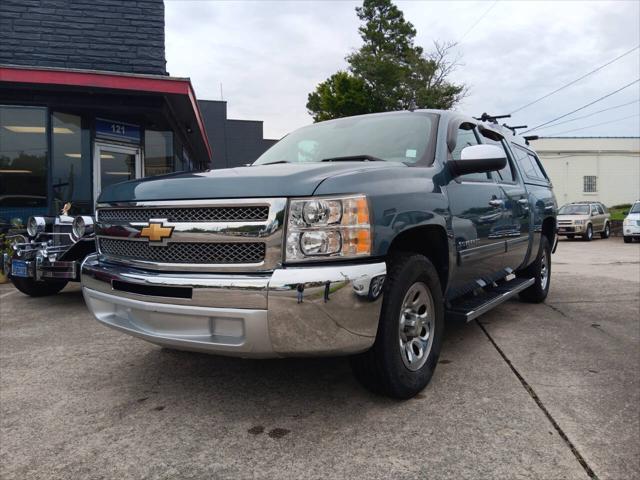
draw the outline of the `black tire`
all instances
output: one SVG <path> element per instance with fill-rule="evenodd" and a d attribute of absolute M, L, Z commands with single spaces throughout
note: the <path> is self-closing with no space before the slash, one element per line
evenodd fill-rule
<path fill-rule="evenodd" d="M 567 238 L 571 240 L 575 239 L 574 238 L 574 234 L 570 234 L 566 236 L 568 237 Z"/>
<path fill-rule="evenodd" d="M 370 351 L 351 357 L 351 364 L 356 378 L 371 391 L 399 399 L 407 399 L 416 395 L 429 383 L 437 364 L 444 332 L 444 302 L 438 274 L 432 263 L 424 256 L 411 253 L 400 253 L 393 256 L 388 262 L 388 271 L 383 288 L 383 303 L 375 342 Z M 433 324 L 432 341 L 431 346 L 420 367 L 414 371 L 405 366 L 400 347 L 400 319 L 406 296 L 411 288 L 418 284 L 427 289 L 433 303 L 433 311 L 430 317 Z"/>
<path fill-rule="evenodd" d="M 607 222 L 606 222 L 604 230 L 600 233 L 600 235 L 602 239 L 606 239 L 610 237 L 610 224 Z"/>
<path fill-rule="evenodd" d="M 633 238 L 628 236 L 624 236 L 624 243 L 632 243 L 633 239 Z"/>
<path fill-rule="evenodd" d="M 582 237 L 584 241 L 591 241 L 593 238 L 593 228 L 591 224 L 587 224 L 587 229 L 585 233 Z"/>
<path fill-rule="evenodd" d="M 11 280 L 15 287 L 21 292 L 32 297 L 39 297 L 52 295 L 58 293 L 67 285 L 68 281 L 36 281 L 31 278 L 25 278 L 11 277 Z"/>
<path fill-rule="evenodd" d="M 519 293 L 521 300 L 531 303 L 542 303 L 546 298 L 549 291 L 551 280 L 551 250 L 549 242 L 546 236 L 541 236 L 541 244 L 537 258 L 531 265 L 521 272 L 517 273 L 519 277 L 528 278 L 534 278 L 535 282 L 532 286 Z M 546 283 L 543 279 L 543 265 L 546 265 Z"/>

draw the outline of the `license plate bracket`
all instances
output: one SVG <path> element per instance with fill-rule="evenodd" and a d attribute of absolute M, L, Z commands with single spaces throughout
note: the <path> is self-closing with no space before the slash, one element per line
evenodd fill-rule
<path fill-rule="evenodd" d="M 29 276 L 28 267 L 28 263 L 23 260 L 12 260 L 11 275 L 15 277 L 19 277 L 28 278 Z"/>

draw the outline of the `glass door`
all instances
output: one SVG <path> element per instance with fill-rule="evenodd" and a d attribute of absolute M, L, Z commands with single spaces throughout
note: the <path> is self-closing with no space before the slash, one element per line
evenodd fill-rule
<path fill-rule="evenodd" d="M 142 177 L 142 161 L 140 148 L 117 145 L 100 143 L 96 142 L 94 154 L 94 198 L 96 201 L 101 191 L 106 187 L 113 184 Z"/>

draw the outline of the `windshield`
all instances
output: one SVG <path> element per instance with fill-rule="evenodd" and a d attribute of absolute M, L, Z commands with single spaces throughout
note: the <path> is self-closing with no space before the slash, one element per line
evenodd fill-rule
<path fill-rule="evenodd" d="M 318 123 L 296 130 L 282 139 L 257 159 L 254 165 L 273 163 L 302 163 L 328 161 L 350 160 L 380 160 L 400 162 L 411 164 L 427 161 L 433 155 L 434 135 L 438 115 L 419 112 L 402 112 L 393 114 L 357 116 Z"/>
<path fill-rule="evenodd" d="M 575 205 L 566 205 L 560 208 L 558 212 L 561 215 L 589 215 L 589 205 L 579 205 L 573 204 Z"/>
<path fill-rule="evenodd" d="M 640 202 L 635 202 L 629 212 L 633 214 L 640 213 Z"/>

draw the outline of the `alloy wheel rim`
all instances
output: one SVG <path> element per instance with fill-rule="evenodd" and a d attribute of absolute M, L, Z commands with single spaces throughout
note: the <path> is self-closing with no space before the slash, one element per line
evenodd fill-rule
<path fill-rule="evenodd" d="M 548 282 L 549 273 L 547 259 L 547 251 L 545 250 L 541 259 L 541 265 L 540 272 L 541 284 L 542 290 L 546 290 Z"/>
<path fill-rule="evenodd" d="M 401 358 L 406 368 L 412 371 L 418 370 L 425 364 L 433 344 L 435 324 L 434 312 L 435 312 L 433 298 L 429 289 L 424 282 L 416 282 L 407 291 L 402 304 L 399 320 L 399 345 Z"/>
<path fill-rule="evenodd" d="M 587 231 L 587 235 L 589 239 L 592 238 L 593 233 L 592 233 L 593 231 L 591 226 L 589 226 Z"/>

